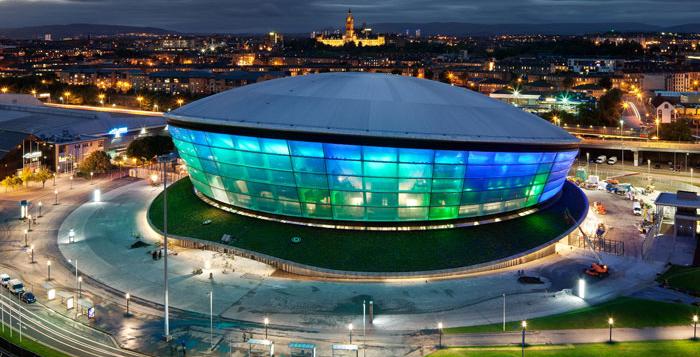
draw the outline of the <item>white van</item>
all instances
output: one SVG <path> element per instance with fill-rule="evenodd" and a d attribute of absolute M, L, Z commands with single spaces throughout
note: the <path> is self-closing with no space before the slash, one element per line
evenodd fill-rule
<path fill-rule="evenodd" d="M 641 216 L 642 214 L 642 208 L 640 203 L 636 201 L 634 203 L 633 201 L 632 213 L 637 216 Z"/>
<path fill-rule="evenodd" d="M 599 155 L 595 161 L 595 163 L 600 164 L 605 163 L 607 158 L 605 155 Z"/>
<path fill-rule="evenodd" d="M 607 164 L 612 165 L 616 164 L 618 160 L 616 156 L 613 156 L 608 159 Z"/>
<path fill-rule="evenodd" d="M 8 287 L 11 293 L 17 295 L 18 295 L 24 292 L 24 286 L 21 280 L 17 279 L 11 279 L 8 283 Z"/>
<path fill-rule="evenodd" d="M 0 274 L 0 284 L 5 287 L 9 286 L 8 285 L 8 283 L 11 279 L 11 278 L 8 274 L 4 273 L 2 274 Z"/>

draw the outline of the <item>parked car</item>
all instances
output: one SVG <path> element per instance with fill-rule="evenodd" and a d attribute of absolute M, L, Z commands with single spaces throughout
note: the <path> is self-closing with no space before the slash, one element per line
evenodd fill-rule
<path fill-rule="evenodd" d="M 634 203 L 633 201 L 633 206 L 632 210 L 634 215 L 639 216 L 643 215 L 642 214 L 642 208 L 640 203 L 636 201 Z"/>
<path fill-rule="evenodd" d="M 20 295 L 20 300 L 25 303 L 30 304 L 31 304 L 36 302 L 36 298 L 32 292 L 25 292 Z"/>
<path fill-rule="evenodd" d="M 8 282 L 12 279 L 11 278 L 8 274 L 4 273 L 2 274 L 0 274 L 0 282 L 2 286 L 6 287 L 8 286 Z"/>
<path fill-rule="evenodd" d="M 11 293 L 15 295 L 18 295 L 24 292 L 24 286 L 21 280 L 17 279 L 11 279 L 8 283 L 8 287 Z"/>
<path fill-rule="evenodd" d="M 618 160 L 616 156 L 614 156 L 610 157 L 607 161 L 607 164 L 612 165 L 616 164 Z"/>
<path fill-rule="evenodd" d="M 599 155 L 595 161 L 595 163 L 601 164 L 606 162 L 607 157 L 604 155 L 600 155 L 600 157 Z"/>

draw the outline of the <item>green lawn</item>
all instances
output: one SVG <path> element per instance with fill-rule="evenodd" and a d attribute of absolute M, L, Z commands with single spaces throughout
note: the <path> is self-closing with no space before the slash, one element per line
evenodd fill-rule
<path fill-rule="evenodd" d="M 555 356 L 570 357 L 618 357 L 622 356 L 645 357 L 659 357 L 663 356 L 684 357 L 692 357 L 700 355 L 700 342 L 687 340 L 674 340 L 670 341 L 649 341 L 616 343 L 611 345 L 603 343 L 591 344 L 533 346 L 525 348 L 525 355 L 529 357 L 551 357 Z M 517 347 L 484 347 L 464 348 L 456 347 L 442 350 L 432 353 L 429 357 L 470 357 L 474 356 L 485 357 L 521 357 L 521 349 Z"/>
<path fill-rule="evenodd" d="M 667 326 L 690 324 L 693 314 L 698 313 L 698 308 L 690 305 L 661 302 L 649 300 L 625 297 L 621 297 L 608 302 L 564 313 L 527 320 L 529 330 L 546 330 L 592 328 L 603 328 L 608 327 L 607 323 L 608 317 L 613 317 L 616 327 L 626 327 L 633 328 Z M 445 328 L 444 333 L 474 333 L 497 332 L 502 331 L 502 323 L 486 325 Z M 506 331 L 520 330 L 520 322 L 507 322 Z"/>
<path fill-rule="evenodd" d="M 657 279 L 660 283 L 667 283 L 670 287 L 684 291 L 697 296 L 700 296 L 700 267 L 687 267 L 674 265 Z"/>
<path fill-rule="evenodd" d="M 68 357 L 69 355 L 59 352 L 48 347 L 33 340 L 28 338 L 24 335 L 20 344 L 19 337 L 17 330 L 13 331 L 12 338 L 10 335 L 9 326 L 5 326 L 4 332 L 0 331 L 0 338 L 1 338 L 23 348 L 40 356 L 45 357 Z"/>
<path fill-rule="evenodd" d="M 414 271 L 461 267 L 499 259 L 530 249 L 555 239 L 568 227 L 563 213 L 565 208 L 563 204 L 557 203 L 535 214 L 498 223 L 465 228 L 404 232 L 384 232 L 337 230 L 310 227 L 266 221 L 233 214 L 211 207 L 193 194 L 191 181 L 186 178 L 170 186 L 168 198 L 169 214 L 169 232 L 177 235 L 215 241 L 219 241 L 223 234 L 229 234 L 237 238 L 233 245 L 273 256 L 315 266 L 343 270 L 387 272 L 392 271 Z M 154 225 L 162 227 L 162 196 L 158 196 L 149 209 L 149 216 Z M 581 200 L 573 190 L 565 191 L 563 200 Z M 294 236 L 302 237 L 302 243 L 294 244 L 289 240 Z M 581 215 L 581 210 L 569 208 L 573 216 Z M 204 220 L 212 220 L 210 225 L 201 225 Z"/>

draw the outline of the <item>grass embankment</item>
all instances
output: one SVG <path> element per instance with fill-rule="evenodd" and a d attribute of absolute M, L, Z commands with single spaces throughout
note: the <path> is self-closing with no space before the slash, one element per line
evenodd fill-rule
<path fill-rule="evenodd" d="M 63 353 L 50 348 L 38 342 L 28 338 L 24 335 L 21 343 L 19 340 L 19 336 L 18 331 L 14 330 L 10 338 L 10 331 L 9 326 L 5 326 L 4 331 L 0 330 L 0 338 L 10 342 L 13 344 L 42 357 L 69 357 L 69 355 Z"/>
<path fill-rule="evenodd" d="M 525 348 L 525 354 L 529 357 L 552 357 L 556 356 L 577 357 L 624 357 L 628 356 L 641 357 L 657 357 L 662 356 L 685 357 L 697 357 L 700 350 L 700 342 L 687 340 L 675 340 L 673 341 L 653 341 L 629 342 L 610 344 L 602 343 L 586 344 L 533 346 Z M 521 351 L 519 347 L 474 347 L 462 348 L 456 347 L 442 350 L 432 353 L 428 357 L 470 357 L 474 356 L 485 357 L 521 357 Z"/>
<path fill-rule="evenodd" d="M 660 282 L 666 284 L 670 287 L 696 296 L 700 296 L 700 267 L 687 267 L 674 265 L 657 279 Z"/>
<path fill-rule="evenodd" d="M 261 220 L 229 213 L 210 206 L 193 194 L 191 181 L 186 178 L 173 184 L 168 191 L 169 232 L 173 234 L 218 242 L 224 234 L 229 234 L 236 239 L 230 245 L 305 264 L 339 270 L 387 272 L 396 271 L 418 271 L 462 267 L 507 257 L 551 241 L 569 226 L 563 218 L 564 205 L 555 204 L 535 214 L 498 223 L 465 228 L 403 232 L 381 232 L 323 229 Z M 155 227 L 162 227 L 162 196 L 157 196 L 149 210 L 149 216 Z M 293 236 L 300 236 L 303 242 L 295 244 L 290 241 Z M 572 200 L 577 199 L 574 192 L 568 192 Z M 210 225 L 201 225 L 206 220 L 212 220 Z"/>
<path fill-rule="evenodd" d="M 535 318 L 527 321 L 529 330 L 552 330 L 598 328 L 608 328 L 607 322 L 609 317 L 613 317 L 616 327 L 637 328 L 682 325 L 691 323 L 692 315 L 698 313 L 698 308 L 684 304 L 668 303 L 636 298 L 622 297 L 614 300 L 593 306 L 575 310 L 565 313 Z M 503 331 L 502 323 L 486 325 L 445 328 L 444 332 L 452 334 L 461 333 L 478 333 L 499 332 Z M 506 331 L 520 330 L 520 321 L 506 323 Z"/>

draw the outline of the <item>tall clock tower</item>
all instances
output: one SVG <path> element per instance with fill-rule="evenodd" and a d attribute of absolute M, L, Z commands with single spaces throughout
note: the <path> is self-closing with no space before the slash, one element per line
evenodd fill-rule
<path fill-rule="evenodd" d="M 345 38 L 348 40 L 352 40 L 354 37 L 354 19 L 351 10 L 349 8 L 346 19 L 346 24 L 345 29 L 346 27 L 345 34 Z"/>

